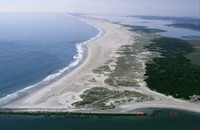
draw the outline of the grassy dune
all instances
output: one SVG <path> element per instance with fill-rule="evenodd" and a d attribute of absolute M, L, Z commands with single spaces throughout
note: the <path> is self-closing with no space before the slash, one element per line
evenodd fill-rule
<path fill-rule="evenodd" d="M 111 109 L 115 108 L 115 106 L 122 103 L 129 102 L 133 100 L 137 102 L 142 102 L 152 100 L 154 99 L 144 94 L 138 92 L 125 90 L 126 91 L 120 91 L 112 90 L 102 87 L 94 87 L 96 88 L 92 88 L 85 91 L 84 92 L 81 96 L 81 98 L 84 100 L 75 103 L 72 105 L 75 105 L 77 107 L 89 107 L 97 109 L 105 110 L 106 109 Z"/>

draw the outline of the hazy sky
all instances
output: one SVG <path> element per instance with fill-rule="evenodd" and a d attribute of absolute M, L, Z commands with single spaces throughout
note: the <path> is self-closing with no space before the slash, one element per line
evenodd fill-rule
<path fill-rule="evenodd" d="M 36 12 L 34 11 L 41 12 L 57 12 L 90 13 L 100 13 L 119 14 L 123 14 L 144 15 L 157 15 L 178 16 L 185 16 L 200 17 L 200 0 L 0 0 L 0 11 L 31 11 Z"/>

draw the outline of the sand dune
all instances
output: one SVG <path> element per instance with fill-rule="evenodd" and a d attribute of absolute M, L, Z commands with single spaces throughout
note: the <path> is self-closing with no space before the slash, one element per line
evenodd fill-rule
<path fill-rule="evenodd" d="M 134 36 L 138 35 L 133 32 L 128 31 L 128 29 L 122 26 L 101 20 L 94 19 L 90 18 L 82 18 L 83 21 L 85 21 L 102 29 L 104 33 L 99 37 L 93 40 L 89 43 L 87 45 L 88 52 L 87 56 L 81 64 L 73 70 L 58 80 L 44 87 L 34 91 L 30 93 L 26 96 L 22 98 L 3 107 L 6 108 L 25 108 L 28 110 L 47 110 L 52 109 L 66 111 L 80 111 L 71 104 L 82 99 L 78 96 L 86 89 L 98 86 L 104 85 L 104 87 L 111 87 L 109 85 L 105 86 L 105 83 L 93 83 L 88 82 L 92 77 L 99 78 L 91 71 L 94 69 L 104 64 L 109 60 L 114 60 L 117 56 L 116 52 L 120 46 L 134 43 Z M 137 103 L 135 102 L 130 102 L 117 106 L 115 109 L 107 111 L 102 112 L 125 112 L 140 108 L 151 107 L 175 108 L 200 112 L 200 105 L 197 103 L 192 103 L 185 101 L 180 100 L 169 97 L 150 90 L 147 88 L 146 84 L 141 84 L 141 87 L 136 91 L 140 91 L 151 96 L 156 100 L 153 101 Z M 85 112 L 92 112 L 89 110 L 85 110 Z"/>

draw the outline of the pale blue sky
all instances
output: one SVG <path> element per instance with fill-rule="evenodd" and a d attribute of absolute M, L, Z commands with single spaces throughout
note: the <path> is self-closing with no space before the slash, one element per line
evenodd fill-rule
<path fill-rule="evenodd" d="M 45 12 L 57 12 L 90 13 L 100 13 L 119 14 L 140 15 L 152 15 L 183 16 L 200 17 L 200 0 L 0 0 L 0 11 L 18 11 Z"/>

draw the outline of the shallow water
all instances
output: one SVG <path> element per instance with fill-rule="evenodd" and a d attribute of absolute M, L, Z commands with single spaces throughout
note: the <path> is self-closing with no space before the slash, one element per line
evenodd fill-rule
<path fill-rule="evenodd" d="M 176 28 L 172 26 L 165 26 L 173 23 L 173 20 L 169 20 L 153 19 L 144 19 L 136 17 L 127 16 L 123 16 L 105 15 L 96 15 L 92 17 L 101 18 L 102 18 L 112 22 L 118 22 L 125 25 L 141 26 L 145 26 L 149 28 L 155 29 L 159 29 L 167 31 L 165 32 L 159 33 L 163 36 L 179 38 L 182 38 L 186 36 L 199 36 L 200 34 L 200 32 L 198 31 L 193 30 L 184 28 Z M 191 19 L 192 21 L 192 18 Z"/>

